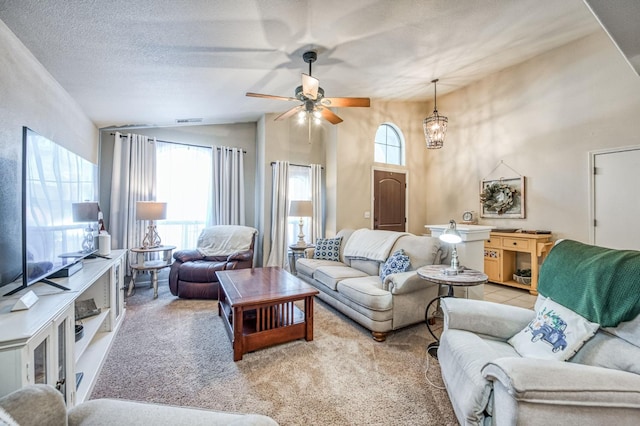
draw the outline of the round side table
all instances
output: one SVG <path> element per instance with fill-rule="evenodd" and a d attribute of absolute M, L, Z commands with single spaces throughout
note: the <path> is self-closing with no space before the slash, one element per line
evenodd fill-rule
<path fill-rule="evenodd" d="M 303 258 L 305 255 L 305 250 L 309 248 L 315 248 L 315 244 L 308 244 L 305 246 L 300 246 L 296 244 L 292 244 L 294 245 L 289 245 L 289 251 L 288 255 L 289 259 L 290 272 L 294 275 L 297 275 L 297 271 L 296 268 L 295 263 L 298 258 Z"/>
<path fill-rule="evenodd" d="M 429 320 L 428 315 L 429 310 L 434 303 L 438 303 L 443 298 L 450 297 L 454 297 L 454 287 L 468 287 L 483 284 L 488 281 L 488 276 L 480 271 L 469 269 L 464 269 L 456 275 L 448 275 L 443 272 L 450 266 L 448 265 L 428 265 L 418 269 L 417 274 L 423 279 L 442 285 L 446 285 L 448 288 L 447 295 L 439 296 L 430 301 L 425 312 L 425 321 L 428 330 L 436 341 L 427 345 L 427 352 L 436 359 L 437 357 L 437 350 L 439 346 L 439 339 L 432 330 Z"/>
<path fill-rule="evenodd" d="M 161 245 L 156 247 L 148 248 L 133 248 L 129 251 L 135 254 L 135 258 L 131 260 L 132 278 L 130 282 L 127 295 L 131 296 L 134 286 L 136 277 L 138 272 L 147 271 L 151 273 L 152 280 L 152 284 L 154 291 L 154 299 L 158 297 L 158 271 L 166 267 L 170 267 L 172 263 L 172 259 L 171 255 L 176 246 Z"/>

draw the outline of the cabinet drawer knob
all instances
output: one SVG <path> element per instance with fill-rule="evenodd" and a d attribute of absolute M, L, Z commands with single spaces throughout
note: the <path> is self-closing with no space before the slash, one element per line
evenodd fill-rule
<path fill-rule="evenodd" d="M 516 245 L 517 245 L 517 242 L 514 242 L 511 244 Z"/>

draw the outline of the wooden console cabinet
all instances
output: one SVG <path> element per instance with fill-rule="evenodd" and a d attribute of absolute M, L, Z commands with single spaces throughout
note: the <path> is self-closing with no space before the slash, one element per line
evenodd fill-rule
<path fill-rule="evenodd" d="M 490 282 L 526 289 L 533 295 L 538 295 L 537 290 L 539 267 L 553 244 L 551 234 L 535 234 L 490 232 L 490 238 L 484 242 L 484 271 L 488 276 Z M 531 278 L 531 284 L 521 284 L 512 279 L 517 269 L 516 256 L 519 252 L 528 254 L 530 258 Z"/>
<path fill-rule="evenodd" d="M 60 290 L 42 283 L 37 283 L 12 296 L 0 298 L 0 397 L 29 384 L 50 384 L 56 386 L 63 395 L 68 407 L 81 403 L 89 397 L 101 368 L 125 314 L 124 301 L 124 270 L 125 250 L 114 250 L 108 258 L 84 259 L 82 269 L 70 277 L 53 280 L 71 290 Z M 100 310 L 99 314 L 76 321 L 75 316 L 75 302 L 93 299 Z M 10 311 L 20 297 L 32 290 L 39 299 L 28 310 Z M 75 324 L 81 322 L 83 326 L 83 337 L 75 341 Z M 83 377 L 76 388 L 77 373 Z M 2 288 L 4 292 L 10 291 L 13 284 Z"/>

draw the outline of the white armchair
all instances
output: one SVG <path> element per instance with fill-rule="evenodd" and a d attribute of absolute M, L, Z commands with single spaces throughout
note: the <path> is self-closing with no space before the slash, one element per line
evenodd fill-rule
<path fill-rule="evenodd" d="M 601 328 L 567 361 L 523 357 L 507 342 L 510 338 L 525 328 L 535 316 L 536 311 L 484 301 L 448 298 L 441 300 L 445 321 L 438 354 L 443 379 L 459 422 L 465 425 L 529 425 L 552 424 L 609 425 L 637 425 L 640 418 L 640 317 L 637 313 L 640 308 L 640 300 L 634 288 L 632 299 L 636 305 L 630 312 L 635 316 L 612 327 Z M 575 276 L 586 271 L 596 277 L 600 277 L 599 262 L 590 262 L 585 258 L 576 264 L 568 263 L 566 268 L 575 269 Z M 637 285 L 637 272 L 640 267 L 640 252 L 624 252 L 625 264 L 619 267 L 635 271 L 633 286 Z M 573 286 L 576 300 L 584 297 L 579 288 Z M 603 248 L 601 253 L 618 255 L 622 252 Z M 605 297 L 608 303 L 623 303 L 615 297 Z M 553 255 L 555 247 L 545 262 L 543 269 Z M 541 295 L 537 304 L 545 300 Z M 569 287 L 576 283 L 564 282 Z"/>

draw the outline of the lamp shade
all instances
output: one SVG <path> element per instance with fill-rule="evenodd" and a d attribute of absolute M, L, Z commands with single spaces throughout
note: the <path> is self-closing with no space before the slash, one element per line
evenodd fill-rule
<path fill-rule="evenodd" d="M 74 222 L 98 222 L 98 214 L 100 210 L 98 202 L 80 202 L 78 203 L 72 203 L 72 216 Z"/>
<path fill-rule="evenodd" d="M 167 212 L 167 202 L 142 201 L 138 201 L 136 204 L 136 219 L 141 220 L 161 220 L 166 218 Z"/>
<path fill-rule="evenodd" d="M 449 226 L 439 237 L 440 240 L 449 243 L 456 244 L 461 242 L 462 238 L 460 234 L 457 230 L 457 226 L 455 220 L 450 220 Z"/>
<path fill-rule="evenodd" d="M 311 200 L 292 200 L 290 203 L 289 212 L 289 216 L 296 217 L 312 217 L 313 211 L 313 205 Z"/>

